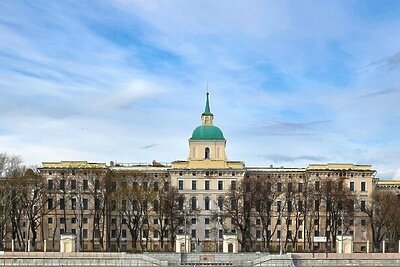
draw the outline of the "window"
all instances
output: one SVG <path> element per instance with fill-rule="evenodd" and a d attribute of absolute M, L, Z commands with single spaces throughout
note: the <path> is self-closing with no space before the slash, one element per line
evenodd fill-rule
<path fill-rule="evenodd" d="M 218 234 L 220 239 L 224 238 L 223 237 L 223 230 L 221 229 L 219 229 Z"/>
<path fill-rule="evenodd" d="M 159 189 L 159 185 L 158 182 L 154 182 L 153 186 L 153 190 L 156 191 L 160 190 Z"/>
<path fill-rule="evenodd" d="M 52 224 L 53 222 L 53 218 L 52 217 L 48 217 L 48 224 Z"/>
<path fill-rule="evenodd" d="M 61 181 L 60 179 L 59 189 L 61 190 L 65 190 L 65 181 L 63 178 Z"/>
<path fill-rule="evenodd" d="M 76 209 L 76 200 L 77 199 L 73 198 L 71 200 L 71 209 L 74 210 Z"/>
<path fill-rule="evenodd" d="M 209 229 L 205 229 L 204 236 L 206 239 L 210 238 L 210 230 Z"/>
<path fill-rule="evenodd" d="M 87 224 L 88 223 L 88 219 L 89 218 L 85 217 L 83 219 L 83 224 Z"/>
<path fill-rule="evenodd" d="M 61 198 L 60 201 L 60 209 L 65 209 L 65 202 L 64 198 Z"/>
<path fill-rule="evenodd" d="M 218 199 L 217 203 L 218 201 L 218 206 L 220 210 L 223 210 L 223 198 L 224 197 L 220 196 L 219 195 Z"/>
<path fill-rule="evenodd" d="M 350 191 L 354 192 L 354 182 L 350 182 Z"/>
<path fill-rule="evenodd" d="M 366 226 L 366 220 L 364 219 L 361 220 L 361 225 L 364 226 Z"/>
<path fill-rule="evenodd" d="M 277 239 L 280 239 L 281 237 L 281 230 L 277 230 Z"/>
<path fill-rule="evenodd" d="M 231 190 L 236 190 L 236 181 L 231 181 Z"/>
<path fill-rule="evenodd" d="M 196 229 L 192 229 L 191 232 L 191 236 L 192 238 L 196 238 Z"/>
<path fill-rule="evenodd" d="M 218 190 L 223 190 L 223 181 L 218 181 Z"/>
<path fill-rule="evenodd" d="M 117 230 L 113 229 L 111 231 L 111 238 L 116 238 L 116 231 Z"/>
<path fill-rule="evenodd" d="M 158 223 L 158 219 L 154 219 L 153 221 L 154 222 L 152 223 L 157 225 Z"/>
<path fill-rule="evenodd" d="M 278 192 L 282 192 L 282 183 L 279 182 L 277 185 L 277 190 Z"/>
<path fill-rule="evenodd" d="M 207 146 L 205 149 L 205 159 L 210 159 L 210 150 Z"/>
<path fill-rule="evenodd" d="M 256 225 L 260 225 L 261 223 L 261 219 L 257 218 L 256 221 Z"/>
<path fill-rule="evenodd" d="M 279 219 L 281 218 L 277 219 L 277 225 L 281 225 L 281 219 Z"/>
<path fill-rule="evenodd" d="M 366 211 L 366 202 L 367 201 L 363 200 L 361 202 L 360 209 L 361 207 L 361 211 Z"/>
<path fill-rule="evenodd" d="M 64 234 L 65 232 L 65 230 L 64 229 L 60 229 L 60 235 Z M 24 240 L 25 238 L 25 231 L 24 233 Z"/>
<path fill-rule="evenodd" d="M 196 180 L 192 180 L 192 190 L 196 190 L 197 188 L 197 181 Z"/>
<path fill-rule="evenodd" d="M 314 203 L 314 205 L 315 211 L 319 211 L 320 204 L 319 200 L 315 200 Z"/>
<path fill-rule="evenodd" d="M 72 219 L 71 217 L 71 223 L 74 224 L 76 223 L 77 219 L 73 217 Z"/>
<path fill-rule="evenodd" d="M 48 180 L 48 190 L 53 190 L 53 180 L 49 179 L 51 180 Z"/>
<path fill-rule="evenodd" d="M 179 190 L 183 190 L 184 189 L 184 185 L 183 180 L 179 180 L 178 183 L 178 188 Z"/>
<path fill-rule="evenodd" d="M 126 228 L 125 230 L 124 228 L 121 232 L 121 238 L 126 238 L 127 234 Z"/>
<path fill-rule="evenodd" d="M 192 210 L 196 210 L 197 208 L 197 201 L 196 197 L 192 197 L 191 202 L 191 208 Z"/>
<path fill-rule="evenodd" d="M 315 181 L 315 190 L 318 191 L 320 190 L 320 182 L 319 181 Z"/>
<path fill-rule="evenodd" d="M 288 192 L 292 192 L 292 183 L 288 183 L 288 189 L 287 187 Z"/>
<path fill-rule="evenodd" d="M 183 208 L 184 204 L 184 200 L 183 196 L 181 196 L 178 198 L 178 202 L 179 210 L 183 210 L 184 206 Z"/>
<path fill-rule="evenodd" d="M 260 239 L 261 237 L 261 231 L 260 230 L 256 230 L 256 239 Z"/>
<path fill-rule="evenodd" d="M 314 219 L 314 225 L 318 225 L 319 224 L 319 220 L 318 219 Z"/>
<path fill-rule="evenodd" d="M 298 202 L 298 210 L 299 212 L 303 212 L 303 202 L 304 201 L 300 200 Z"/>
<path fill-rule="evenodd" d="M 88 229 L 83 229 L 83 238 L 88 238 Z"/>
<path fill-rule="evenodd" d="M 205 183 L 205 190 L 210 190 L 210 181 L 206 180 Z"/>
<path fill-rule="evenodd" d="M 205 218 L 205 224 L 210 224 L 210 219 L 209 218 Z"/>
<path fill-rule="evenodd" d="M 303 183 L 298 183 L 298 192 L 302 192 L 303 190 Z"/>
<path fill-rule="evenodd" d="M 53 209 L 53 200 L 54 199 L 50 198 L 48 200 L 48 209 L 50 209 L 48 210 Z"/>
<path fill-rule="evenodd" d="M 85 179 L 83 181 L 83 190 L 88 190 L 88 181 L 89 180 Z"/>
<path fill-rule="evenodd" d="M 164 185 L 164 191 L 169 191 L 170 189 L 170 183 L 169 182 L 165 182 Z"/>
<path fill-rule="evenodd" d="M 205 199 L 205 210 L 210 210 L 210 199 L 211 198 L 207 197 Z"/>
<path fill-rule="evenodd" d="M 361 182 L 361 191 L 364 192 L 366 191 L 366 182 Z"/>
<path fill-rule="evenodd" d="M 197 222 L 197 221 L 196 217 L 192 217 L 194 218 L 191 218 L 191 222 L 192 224 L 196 224 Z"/>
<path fill-rule="evenodd" d="M 71 180 L 71 188 L 72 190 L 76 190 L 76 180 Z"/>
<path fill-rule="evenodd" d="M 148 187 L 148 182 L 142 182 L 142 186 L 146 191 Z"/>
<path fill-rule="evenodd" d="M 83 201 L 83 210 L 87 210 L 88 208 L 88 199 L 84 198 Z"/>
<path fill-rule="evenodd" d="M 99 189 L 99 185 L 100 183 L 99 179 L 97 179 L 95 180 L 94 189 L 97 190 Z"/>
<path fill-rule="evenodd" d="M 287 206 L 288 212 L 292 212 L 292 201 L 287 201 Z"/>
<path fill-rule="evenodd" d="M 60 219 L 60 224 L 65 224 L 65 219 L 66 218 L 62 217 Z"/>

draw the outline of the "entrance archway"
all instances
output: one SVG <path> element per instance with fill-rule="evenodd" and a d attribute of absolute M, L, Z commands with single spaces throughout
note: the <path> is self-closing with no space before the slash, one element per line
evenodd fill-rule
<path fill-rule="evenodd" d="M 229 253 L 233 253 L 233 245 L 234 244 L 230 243 L 228 245 L 228 251 Z"/>

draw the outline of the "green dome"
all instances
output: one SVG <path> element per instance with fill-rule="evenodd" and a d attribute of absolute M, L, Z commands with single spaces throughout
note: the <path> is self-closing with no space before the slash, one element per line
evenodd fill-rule
<path fill-rule="evenodd" d="M 225 140 L 225 139 L 222 132 L 218 127 L 211 125 L 203 125 L 199 126 L 194 130 L 192 135 L 191 140 Z"/>

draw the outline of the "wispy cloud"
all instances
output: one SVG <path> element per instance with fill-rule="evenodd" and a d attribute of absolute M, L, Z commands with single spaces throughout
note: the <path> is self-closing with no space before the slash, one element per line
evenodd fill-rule
<path fill-rule="evenodd" d="M 392 89 L 385 89 L 387 90 L 382 90 L 374 92 L 367 94 L 361 96 L 360 98 L 367 98 L 374 97 L 378 96 L 391 94 L 398 93 L 398 90 Z"/>
<path fill-rule="evenodd" d="M 147 145 L 139 147 L 141 149 L 147 149 L 152 148 L 159 145 L 160 144 L 151 144 Z"/>
<path fill-rule="evenodd" d="M 278 163 L 283 163 L 287 162 L 288 163 L 292 163 L 298 161 L 310 161 L 310 163 L 317 162 L 321 162 L 326 161 L 326 158 L 313 155 L 304 155 L 292 156 L 285 154 L 267 154 L 269 155 L 265 155 L 261 156 L 261 157 L 272 161 Z"/>

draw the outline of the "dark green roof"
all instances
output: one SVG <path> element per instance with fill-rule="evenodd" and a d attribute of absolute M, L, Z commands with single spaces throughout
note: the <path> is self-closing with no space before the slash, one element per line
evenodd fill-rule
<path fill-rule="evenodd" d="M 191 140 L 225 140 L 225 139 L 222 132 L 218 127 L 211 125 L 203 125 L 199 126 L 194 130 L 192 135 Z"/>

